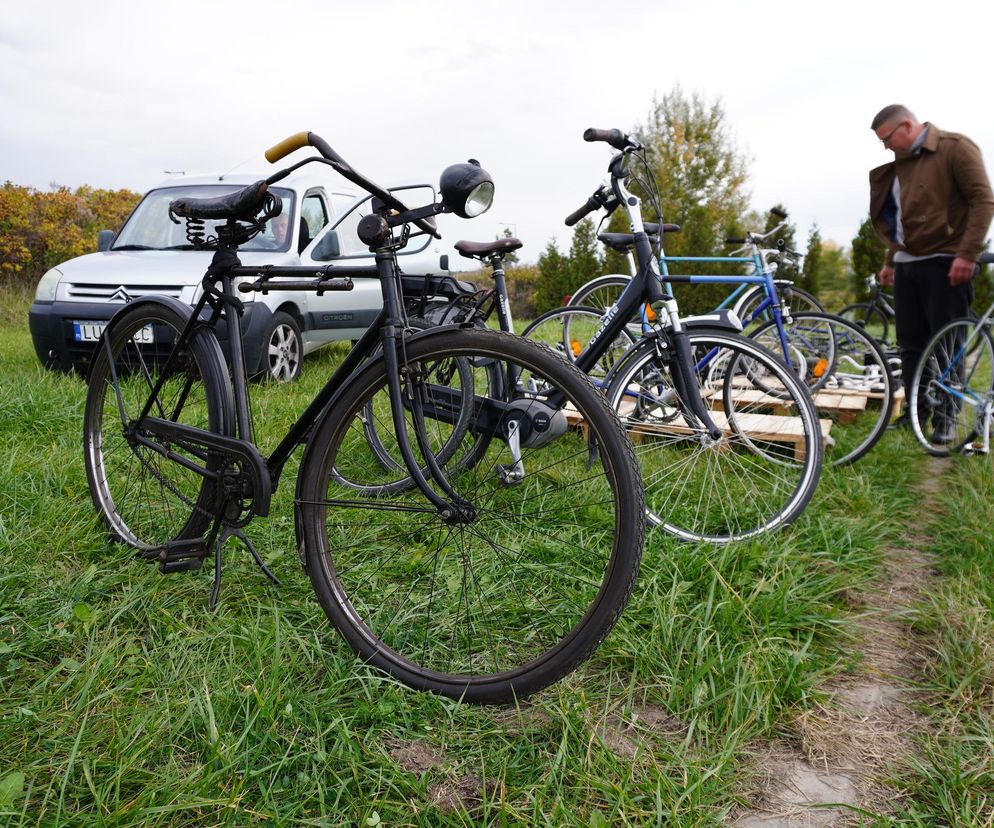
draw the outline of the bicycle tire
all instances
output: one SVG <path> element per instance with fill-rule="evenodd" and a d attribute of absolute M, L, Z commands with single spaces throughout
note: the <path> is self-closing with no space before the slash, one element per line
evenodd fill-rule
<path fill-rule="evenodd" d="M 721 543 L 746 539 L 787 526 L 800 515 L 813 494 L 820 475 L 822 446 L 817 417 L 807 388 L 775 355 L 748 337 L 718 329 L 693 329 L 688 335 L 705 404 L 724 433 L 719 440 L 713 442 L 676 392 L 669 355 L 673 348 L 662 348 L 652 338 L 644 339 L 617 368 L 607 392 L 608 400 L 632 434 L 643 475 L 649 523 L 685 540 Z M 767 385 L 780 385 L 777 395 L 755 389 L 755 377 L 762 371 Z"/>
<path fill-rule="evenodd" d="M 367 498 L 336 485 L 332 467 L 363 462 L 352 449 L 365 440 L 354 419 L 370 399 L 380 397 L 387 380 L 383 359 L 368 362 L 330 406 L 304 451 L 298 486 L 298 525 L 303 533 L 306 568 L 323 611 L 360 657 L 410 686 L 474 703 L 497 703 L 523 698 L 562 677 L 586 659 L 615 623 L 635 582 L 644 535 L 642 487 L 632 446 L 604 399 L 575 367 L 539 345 L 499 331 L 466 329 L 442 331 L 411 340 L 406 347 L 409 363 L 419 369 L 437 359 L 463 358 L 481 375 L 488 359 L 506 363 L 508 376 L 520 376 L 524 392 L 516 398 L 517 410 L 542 410 L 540 400 L 553 391 L 561 392 L 567 404 L 547 418 L 554 431 L 565 424 L 567 409 L 584 429 L 568 428 L 546 445 L 522 446 L 524 479 L 508 486 L 501 472 L 507 442 L 495 437 L 479 463 L 449 474 L 449 484 L 474 504 L 476 517 L 467 525 L 448 525 L 418 490 Z M 480 400 L 473 428 L 502 428 L 515 409 L 505 410 L 490 421 Z M 364 473 L 374 477 L 383 471 L 367 462 Z M 364 472 L 355 467 L 348 473 L 354 479 Z"/>
<path fill-rule="evenodd" d="M 962 449 L 982 432 L 983 408 L 994 394 L 994 342 L 988 329 L 967 318 L 951 321 L 941 328 L 927 344 L 914 374 L 909 395 L 909 412 L 913 432 L 921 445 L 931 454 L 943 457 Z M 930 436 L 925 433 L 930 419 L 938 427 L 942 420 L 951 426 L 945 439 L 938 441 L 935 432 Z"/>
<path fill-rule="evenodd" d="M 189 345 L 169 375 L 162 377 L 172 345 L 189 318 L 189 309 L 177 309 L 159 301 L 142 301 L 118 313 L 111 321 L 94 351 L 90 369 L 84 416 L 84 459 L 91 498 L 112 539 L 145 552 L 163 548 L 169 541 L 193 539 L 204 534 L 213 519 L 217 486 L 209 479 L 139 442 L 132 428 L 158 378 L 164 383 L 151 411 L 159 417 L 231 436 L 234 419 L 229 377 L 221 350 L 214 334 L 202 328 L 194 332 Z M 158 446 L 214 474 L 220 469 L 220 458 L 170 442 Z M 134 337 L 144 337 L 151 330 L 154 343 L 139 344 Z"/>
<path fill-rule="evenodd" d="M 379 483 L 371 487 L 367 482 L 349 480 L 346 473 L 337 469 L 332 470 L 340 483 L 364 491 L 368 494 L 386 494 L 403 491 L 414 485 L 394 442 L 388 438 L 389 448 L 379 436 L 378 418 L 374 415 L 373 401 L 369 401 L 361 419 L 368 448 L 382 469 L 397 472 L 397 478 L 387 483 Z M 474 465 L 485 452 L 490 438 L 485 434 L 478 434 L 466 439 L 472 412 L 472 395 L 466 395 L 461 401 L 459 414 L 455 424 L 443 434 L 433 434 L 434 456 L 439 465 L 450 465 L 455 457 L 455 468 Z M 462 360 L 453 360 L 433 366 L 437 381 L 442 382 L 458 373 L 460 377 L 459 387 L 466 387 L 472 368 Z M 503 392 L 504 380 L 495 364 L 490 366 L 487 395 L 500 397 Z M 413 331 L 427 330 L 435 326 L 424 318 L 411 318 L 408 327 Z M 386 432 L 392 436 L 393 423 L 389 421 Z M 379 347 L 372 355 L 374 359 L 380 352 Z M 421 468 L 422 474 L 427 474 L 427 468 Z"/>
<path fill-rule="evenodd" d="M 621 274 L 606 274 L 590 280 L 579 287 L 570 297 L 567 303 L 568 307 L 582 306 L 600 309 L 603 314 L 614 305 L 623 291 L 631 281 L 631 277 Z"/>
<path fill-rule="evenodd" d="M 604 312 L 597 307 L 575 306 L 569 305 L 553 309 L 539 316 L 524 329 L 521 336 L 544 345 L 574 363 L 603 324 Z M 602 384 L 613 366 L 635 342 L 635 336 L 623 329 L 611 344 L 606 348 L 587 374 L 597 384 Z"/>
<path fill-rule="evenodd" d="M 838 312 L 839 316 L 861 327 L 865 330 L 879 342 L 888 345 L 892 344 L 888 338 L 890 325 L 886 314 L 880 308 L 867 303 L 856 303 L 844 307 Z"/>
<path fill-rule="evenodd" d="M 801 312 L 793 316 L 792 323 L 786 330 L 790 346 L 803 354 L 806 367 L 805 379 L 813 396 L 819 419 L 832 421 L 824 458 L 833 466 L 849 465 L 865 456 L 883 436 L 890 421 L 894 404 L 895 384 L 885 353 L 877 340 L 862 327 L 833 314 Z M 779 340 L 774 323 L 770 323 L 752 333 L 752 337 L 769 347 Z"/>
<path fill-rule="evenodd" d="M 814 295 L 783 280 L 777 280 L 776 285 L 781 302 L 786 302 L 792 314 L 802 312 L 824 312 L 824 308 Z M 742 295 L 732 308 L 744 325 L 748 325 L 752 315 L 759 306 L 767 297 L 765 285 L 757 285 Z M 766 315 L 756 320 L 756 324 L 760 325 L 772 320 L 772 316 Z"/>

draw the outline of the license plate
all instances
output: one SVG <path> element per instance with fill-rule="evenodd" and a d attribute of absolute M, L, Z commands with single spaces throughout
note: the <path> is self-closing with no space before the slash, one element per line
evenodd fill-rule
<path fill-rule="evenodd" d="M 73 324 L 75 342 L 94 342 L 98 341 L 107 323 L 102 321 L 85 321 L 75 320 Z M 132 340 L 140 344 L 150 344 L 154 341 L 152 324 L 148 324 L 135 333 Z"/>

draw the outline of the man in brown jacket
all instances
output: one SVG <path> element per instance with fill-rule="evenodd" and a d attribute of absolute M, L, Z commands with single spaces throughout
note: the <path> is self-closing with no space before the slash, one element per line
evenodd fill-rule
<path fill-rule="evenodd" d="M 908 394 L 917 363 L 930 337 L 949 320 L 967 315 L 973 296 L 972 280 L 978 271 L 977 264 L 994 212 L 994 199 L 979 148 L 963 135 L 943 131 L 928 122 L 920 123 L 905 106 L 891 105 L 878 112 L 870 126 L 886 148 L 894 152 L 895 160 L 870 171 L 870 216 L 874 232 L 888 247 L 879 278 L 882 285 L 894 285 L 897 342 L 901 350 L 902 380 Z M 949 442 L 952 438 L 953 420 L 939 409 L 933 413 L 933 443 Z M 923 427 L 928 412 L 919 412 Z"/>

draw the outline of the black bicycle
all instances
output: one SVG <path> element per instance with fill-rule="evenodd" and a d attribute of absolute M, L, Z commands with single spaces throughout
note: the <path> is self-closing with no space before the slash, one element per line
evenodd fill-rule
<path fill-rule="evenodd" d="M 173 201 L 170 211 L 195 246 L 216 250 L 203 282 L 203 296 L 193 308 L 167 297 L 141 297 L 113 316 L 102 336 L 91 366 L 84 422 L 84 454 L 91 496 L 113 539 L 128 544 L 166 573 L 197 569 L 214 552 L 213 607 L 221 584 L 221 549 L 228 538 L 240 539 L 275 582 L 243 530 L 256 516 L 265 516 L 289 458 L 302 446 L 294 500 L 298 554 L 327 616 L 361 657 L 412 687 L 472 702 L 497 702 L 525 696 L 560 678 L 586 658 L 614 625 L 634 584 L 643 544 L 645 507 L 637 460 L 619 420 L 584 375 L 540 346 L 506 333 L 449 325 L 422 331 L 409 330 L 396 254 L 415 234 L 438 235 L 434 216 L 445 211 L 472 218 L 489 208 L 494 183 L 476 162 L 455 165 L 442 172 L 439 201 L 413 209 L 359 173 L 315 133 L 298 133 L 266 153 L 271 163 L 306 145 L 320 153 L 223 198 Z M 356 278 L 379 278 L 384 309 L 278 445 L 264 456 L 256 442 L 241 344 L 239 293 L 270 290 L 349 290 Z M 236 250 L 282 210 L 270 186 L 305 163 L 324 163 L 372 195 L 369 214 L 360 221 L 357 234 L 375 255 L 376 267 L 243 267 Z M 391 464 L 372 456 L 365 435 L 371 421 Z M 476 445 L 474 462 L 459 462 L 451 446 Z M 228 341 L 230 372 L 219 343 Z M 508 464 L 523 473 L 509 477 Z"/>

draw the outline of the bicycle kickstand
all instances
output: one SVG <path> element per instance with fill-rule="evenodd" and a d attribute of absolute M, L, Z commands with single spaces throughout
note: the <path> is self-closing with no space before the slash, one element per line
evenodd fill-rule
<path fill-rule="evenodd" d="M 221 584 L 222 570 L 222 549 L 226 541 L 230 538 L 235 538 L 241 541 L 251 554 L 254 561 L 272 583 L 277 586 L 282 586 L 281 582 L 266 565 L 250 540 L 239 528 L 227 526 L 220 528 L 216 525 L 212 532 L 212 536 L 216 538 L 214 546 L 214 579 L 210 599 L 210 608 L 213 612 L 216 608 Z"/>

